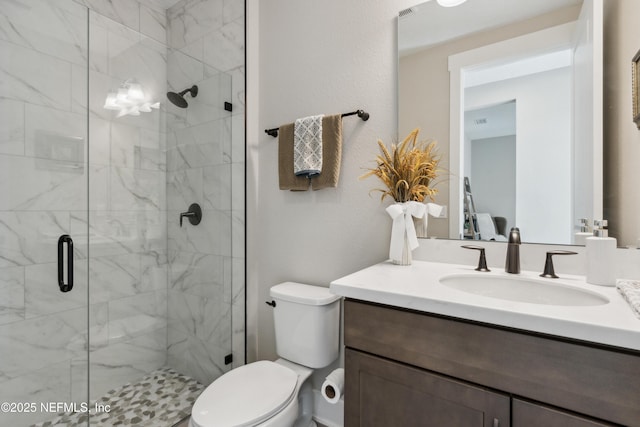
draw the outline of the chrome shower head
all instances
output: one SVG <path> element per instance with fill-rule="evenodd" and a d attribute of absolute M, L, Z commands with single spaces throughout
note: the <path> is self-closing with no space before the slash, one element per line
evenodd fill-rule
<path fill-rule="evenodd" d="M 198 95 L 198 88 L 195 84 L 193 86 L 182 91 L 178 93 L 174 92 L 167 92 L 167 99 L 175 105 L 180 108 L 187 108 L 188 104 L 184 97 L 184 96 L 188 91 L 193 99 Z"/>

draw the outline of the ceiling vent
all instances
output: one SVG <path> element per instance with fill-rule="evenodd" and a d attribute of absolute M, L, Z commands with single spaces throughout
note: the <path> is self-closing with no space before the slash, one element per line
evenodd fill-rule
<path fill-rule="evenodd" d="M 399 18 L 404 18 L 414 13 L 414 8 L 410 8 L 412 7 L 399 11 Z"/>

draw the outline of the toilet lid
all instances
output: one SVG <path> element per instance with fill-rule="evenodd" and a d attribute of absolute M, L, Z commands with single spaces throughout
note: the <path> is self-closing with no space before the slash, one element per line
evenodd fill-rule
<path fill-rule="evenodd" d="M 232 427 L 251 426 L 266 420 L 277 413 L 290 402 L 295 390 L 297 381 L 297 374 L 289 368 L 270 361 L 258 361 L 232 370 L 225 374 L 209 385 L 196 401 L 192 409 L 192 418 L 198 426 Z"/>

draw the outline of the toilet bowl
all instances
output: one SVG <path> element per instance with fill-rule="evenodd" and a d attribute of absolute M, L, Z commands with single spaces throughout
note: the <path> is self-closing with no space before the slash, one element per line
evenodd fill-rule
<path fill-rule="evenodd" d="M 196 401 L 193 407 L 189 427 L 231 426 L 282 427 L 291 427 L 299 416 L 301 401 L 300 391 L 305 381 L 310 377 L 312 370 L 299 365 L 295 366 L 290 362 L 280 359 L 274 362 L 268 361 L 255 362 L 235 369 L 222 376 L 208 387 Z"/>
<path fill-rule="evenodd" d="M 337 358 L 339 349 L 339 329 L 340 297 L 330 293 L 327 288 L 288 282 L 270 288 L 273 304 L 277 351 L 281 358 L 275 361 L 258 361 L 231 370 L 210 384 L 197 399 L 193 406 L 189 427 L 302 427 L 311 427 L 316 425 L 311 419 L 312 399 L 310 382 L 307 381 L 314 369 L 327 366 Z"/>

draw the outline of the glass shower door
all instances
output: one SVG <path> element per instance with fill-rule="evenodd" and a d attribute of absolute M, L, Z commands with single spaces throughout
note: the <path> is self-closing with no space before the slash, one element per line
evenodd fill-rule
<path fill-rule="evenodd" d="M 89 218 L 90 260 L 89 266 L 90 288 L 89 292 L 90 316 L 95 325 L 90 330 L 90 400 L 107 399 L 117 402 L 117 391 L 126 384 L 136 382 L 166 365 L 167 329 L 166 202 L 165 141 L 163 104 L 166 98 L 166 45 L 94 11 L 89 11 L 89 115 L 90 145 L 89 165 L 91 170 Z M 127 409 L 125 403 L 112 403 L 109 413 L 97 413 L 91 417 L 91 425 L 108 425 Z"/>
<path fill-rule="evenodd" d="M 88 395 L 88 274 L 87 245 L 88 179 L 94 173 L 88 165 L 88 134 L 87 109 L 88 13 L 86 8 L 73 1 L 23 0 L 0 0 L 0 404 L 0 426 L 26 426 L 55 418 L 58 412 L 85 412 Z"/>

